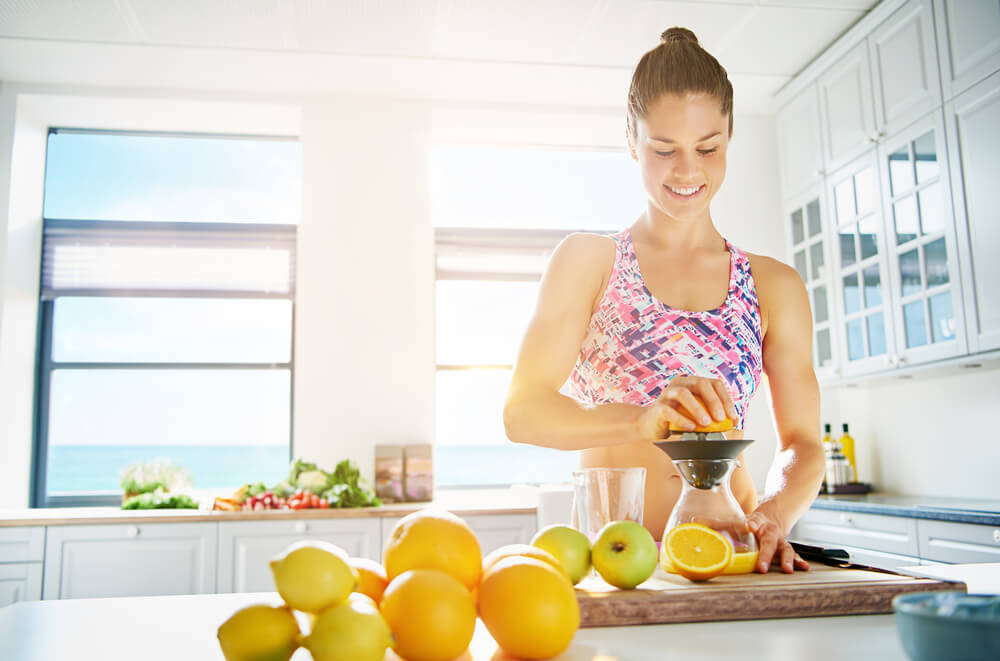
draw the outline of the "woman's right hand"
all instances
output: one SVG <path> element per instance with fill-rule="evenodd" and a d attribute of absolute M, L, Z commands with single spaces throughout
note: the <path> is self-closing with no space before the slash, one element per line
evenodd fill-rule
<path fill-rule="evenodd" d="M 713 421 L 722 421 L 728 418 L 734 421 L 738 420 L 737 412 L 724 382 L 719 379 L 691 376 L 678 376 L 671 380 L 668 386 L 663 390 L 654 404 L 648 407 L 641 420 L 644 436 L 659 440 L 667 437 L 670 430 L 681 431 L 693 431 L 698 427 L 710 425 Z"/>

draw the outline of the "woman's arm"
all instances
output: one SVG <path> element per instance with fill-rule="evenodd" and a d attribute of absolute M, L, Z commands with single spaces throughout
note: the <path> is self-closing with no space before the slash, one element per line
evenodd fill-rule
<path fill-rule="evenodd" d="M 753 265 L 763 317 L 766 323 L 763 347 L 763 363 L 768 379 L 779 440 L 779 448 L 768 475 L 763 499 L 749 519 L 760 541 L 760 569 L 764 572 L 773 559 L 780 560 L 784 571 L 792 571 L 793 561 L 801 565 L 785 538 L 790 529 L 816 498 L 823 476 L 824 460 L 819 431 L 819 390 L 812 364 L 812 324 L 809 300 L 801 279 L 793 269 L 771 258 L 755 257 Z"/>

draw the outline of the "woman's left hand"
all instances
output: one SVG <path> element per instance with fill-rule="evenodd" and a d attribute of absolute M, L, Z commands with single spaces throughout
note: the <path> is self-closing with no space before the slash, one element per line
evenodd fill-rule
<path fill-rule="evenodd" d="M 755 571 L 765 574 L 771 564 L 780 565 L 782 572 L 791 573 L 796 569 L 809 570 L 809 563 L 801 558 L 786 539 L 781 526 L 765 512 L 758 509 L 747 515 L 747 525 L 749 529 L 756 537 L 758 546 L 758 559 Z"/>

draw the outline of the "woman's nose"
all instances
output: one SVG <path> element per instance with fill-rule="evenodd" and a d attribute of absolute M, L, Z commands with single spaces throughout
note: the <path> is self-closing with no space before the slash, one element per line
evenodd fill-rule
<path fill-rule="evenodd" d="M 693 155 L 685 154 L 680 155 L 675 161 L 674 174 L 679 178 L 691 176 L 697 173 L 697 166 Z"/>

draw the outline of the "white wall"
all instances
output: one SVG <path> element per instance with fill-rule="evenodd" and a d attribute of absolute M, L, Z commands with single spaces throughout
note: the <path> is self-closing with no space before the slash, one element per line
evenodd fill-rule
<path fill-rule="evenodd" d="M 824 421 L 833 423 L 838 436 L 841 422 L 847 422 L 854 438 L 860 479 L 873 482 L 880 491 L 909 495 L 949 497 L 972 499 L 1000 499 L 1000 486 L 996 470 L 1000 463 L 1000 445 L 997 441 L 995 414 L 1000 396 L 1000 370 L 982 368 L 953 373 L 918 373 L 908 380 L 889 380 L 863 383 L 853 388 L 827 389 L 822 395 L 830 405 L 824 412 Z"/>

